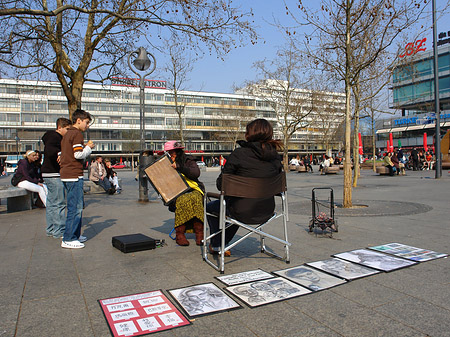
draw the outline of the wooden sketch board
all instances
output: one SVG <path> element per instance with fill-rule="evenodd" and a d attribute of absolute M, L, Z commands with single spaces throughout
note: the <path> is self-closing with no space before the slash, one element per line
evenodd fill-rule
<path fill-rule="evenodd" d="M 155 189 L 161 196 L 164 204 L 167 204 L 184 192 L 189 189 L 189 186 L 179 172 L 177 171 L 171 166 L 172 162 L 170 158 L 165 154 L 163 157 L 151 164 L 144 170 L 151 183 Z"/>

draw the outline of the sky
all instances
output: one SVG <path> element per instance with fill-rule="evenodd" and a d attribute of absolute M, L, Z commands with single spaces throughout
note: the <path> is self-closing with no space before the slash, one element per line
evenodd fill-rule
<path fill-rule="evenodd" d="M 234 0 L 233 4 L 242 8 L 244 11 L 251 8 L 254 13 L 254 19 L 257 32 L 261 37 L 255 46 L 250 43 L 246 46 L 238 49 L 234 49 L 222 60 L 215 55 L 206 55 L 195 64 L 193 70 L 190 75 L 190 80 L 186 85 L 186 89 L 195 91 L 225 93 L 233 93 L 233 86 L 241 86 L 247 81 L 255 80 L 257 76 L 256 70 L 252 67 L 254 62 L 266 58 L 270 60 L 274 58 L 278 47 L 283 45 L 285 40 L 283 34 L 276 27 L 272 25 L 274 18 L 286 25 L 294 25 L 293 21 L 286 13 L 283 0 Z M 450 13 L 439 14 L 438 25 L 438 33 L 442 31 L 450 31 L 450 27 L 448 23 L 450 19 Z M 432 48 L 432 30 L 430 29 L 422 36 L 427 38 L 426 46 L 428 50 Z M 285 0 L 289 7 L 295 9 L 298 3 L 298 0 Z M 431 1 L 428 1 L 429 4 L 425 16 L 429 17 L 424 20 L 431 22 Z M 448 3 L 448 0 L 436 0 L 438 10 Z M 159 62 L 165 62 L 161 55 Z M 310 0 L 305 3 L 309 4 Z"/>
<path fill-rule="evenodd" d="M 215 55 L 206 55 L 196 63 L 190 77 L 192 78 L 186 86 L 188 90 L 207 92 L 228 93 L 233 93 L 233 85 L 239 86 L 248 80 L 254 80 L 256 77 L 256 71 L 252 67 L 254 62 L 265 58 L 272 59 L 276 55 L 277 47 L 283 45 L 283 36 L 278 29 L 269 23 L 273 23 L 274 17 L 287 23 L 292 22 L 286 14 L 283 0 L 234 0 L 233 5 L 241 7 L 244 12 L 252 8 L 257 32 L 260 37 L 257 44 L 253 46 L 249 41 L 247 46 L 238 49 L 234 49 L 226 55 L 223 61 Z M 286 3 L 295 5 L 297 0 L 287 0 Z"/>

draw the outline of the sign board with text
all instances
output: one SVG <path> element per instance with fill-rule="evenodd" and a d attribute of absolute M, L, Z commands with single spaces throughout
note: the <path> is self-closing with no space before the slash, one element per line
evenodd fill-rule
<path fill-rule="evenodd" d="M 139 336 L 192 324 L 186 318 L 168 299 L 160 290 L 155 291 L 106 299 L 99 300 L 99 302 L 112 334 L 114 337 L 129 336 Z"/>

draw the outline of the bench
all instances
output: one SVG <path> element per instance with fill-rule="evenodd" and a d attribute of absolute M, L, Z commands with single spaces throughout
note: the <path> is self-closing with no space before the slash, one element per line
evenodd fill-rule
<path fill-rule="evenodd" d="M 104 189 L 99 185 L 96 184 L 92 181 L 88 180 L 84 180 L 83 187 L 84 193 L 97 194 L 104 194 L 106 193 Z M 119 178 L 118 181 L 119 181 L 119 185 L 123 190 L 122 183 L 122 179 Z"/>
<path fill-rule="evenodd" d="M 299 165 L 298 167 L 297 165 L 296 171 L 299 173 L 306 173 L 307 171 L 306 167 L 304 166 Z"/>
<path fill-rule="evenodd" d="M 337 174 L 340 170 L 339 166 L 331 166 L 329 167 L 325 167 L 323 170 L 324 174 Z"/>
<path fill-rule="evenodd" d="M 292 171 L 296 171 L 297 169 L 297 165 L 293 164 L 289 164 L 289 170 Z"/>
<path fill-rule="evenodd" d="M 385 166 L 377 166 L 376 169 L 376 173 L 378 173 L 380 175 L 389 175 L 389 169 Z"/>
<path fill-rule="evenodd" d="M 7 198 L 7 212 L 15 212 L 27 210 L 31 210 L 33 205 L 32 198 L 32 193 L 22 188 L 10 186 L 11 187 L 0 187 L 0 199 Z"/>

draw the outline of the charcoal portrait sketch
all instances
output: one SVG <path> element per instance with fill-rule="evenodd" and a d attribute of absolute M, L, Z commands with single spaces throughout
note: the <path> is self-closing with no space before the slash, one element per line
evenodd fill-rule
<path fill-rule="evenodd" d="M 379 273 L 379 271 L 369 268 L 350 262 L 335 258 L 309 263 L 306 264 L 318 269 L 322 270 L 335 276 L 343 278 L 347 280 L 351 280 Z"/>
<path fill-rule="evenodd" d="M 311 267 L 304 265 L 299 266 L 277 271 L 273 272 L 276 274 L 308 288 L 314 291 L 317 291 L 333 287 L 342 284 L 347 282 L 340 278 L 335 277 L 331 275 L 321 272 Z"/>
<path fill-rule="evenodd" d="M 391 256 L 385 254 L 370 250 L 364 249 L 355 250 L 334 255 L 334 256 L 342 259 L 360 264 L 365 266 L 379 270 L 386 271 L 390 271 L 410 266 L 416 264 L 416 262 Z"/>
<path fill-rule="evenodd" d="M 229 286 L 244 283 L 271 278 L 275 277 L 274 276 L 260 269 L 256 269 L 258 270 L 253 270 L 234 274 L 228 275 L 218 276 L 217 279 Z"/>
<path fill-rule="evenodd" d="M 169 292 L 178 303 L 179 303 L 189 316 L 193 316 L 204 315 L 210 313 L 227 310 L 240 307 L 240 306 L 213 283 L 207 283 L 179 289 L 169 290 Z"/>
<path fill-rule="evenodd" d="M 266 280 L 264 280 L 238 285 L 227 287 L 226 289 L 250 306 L 253 307 L 262 305 L 310 293 L 310 290 L 283 278 L 279 277 Z"/>

